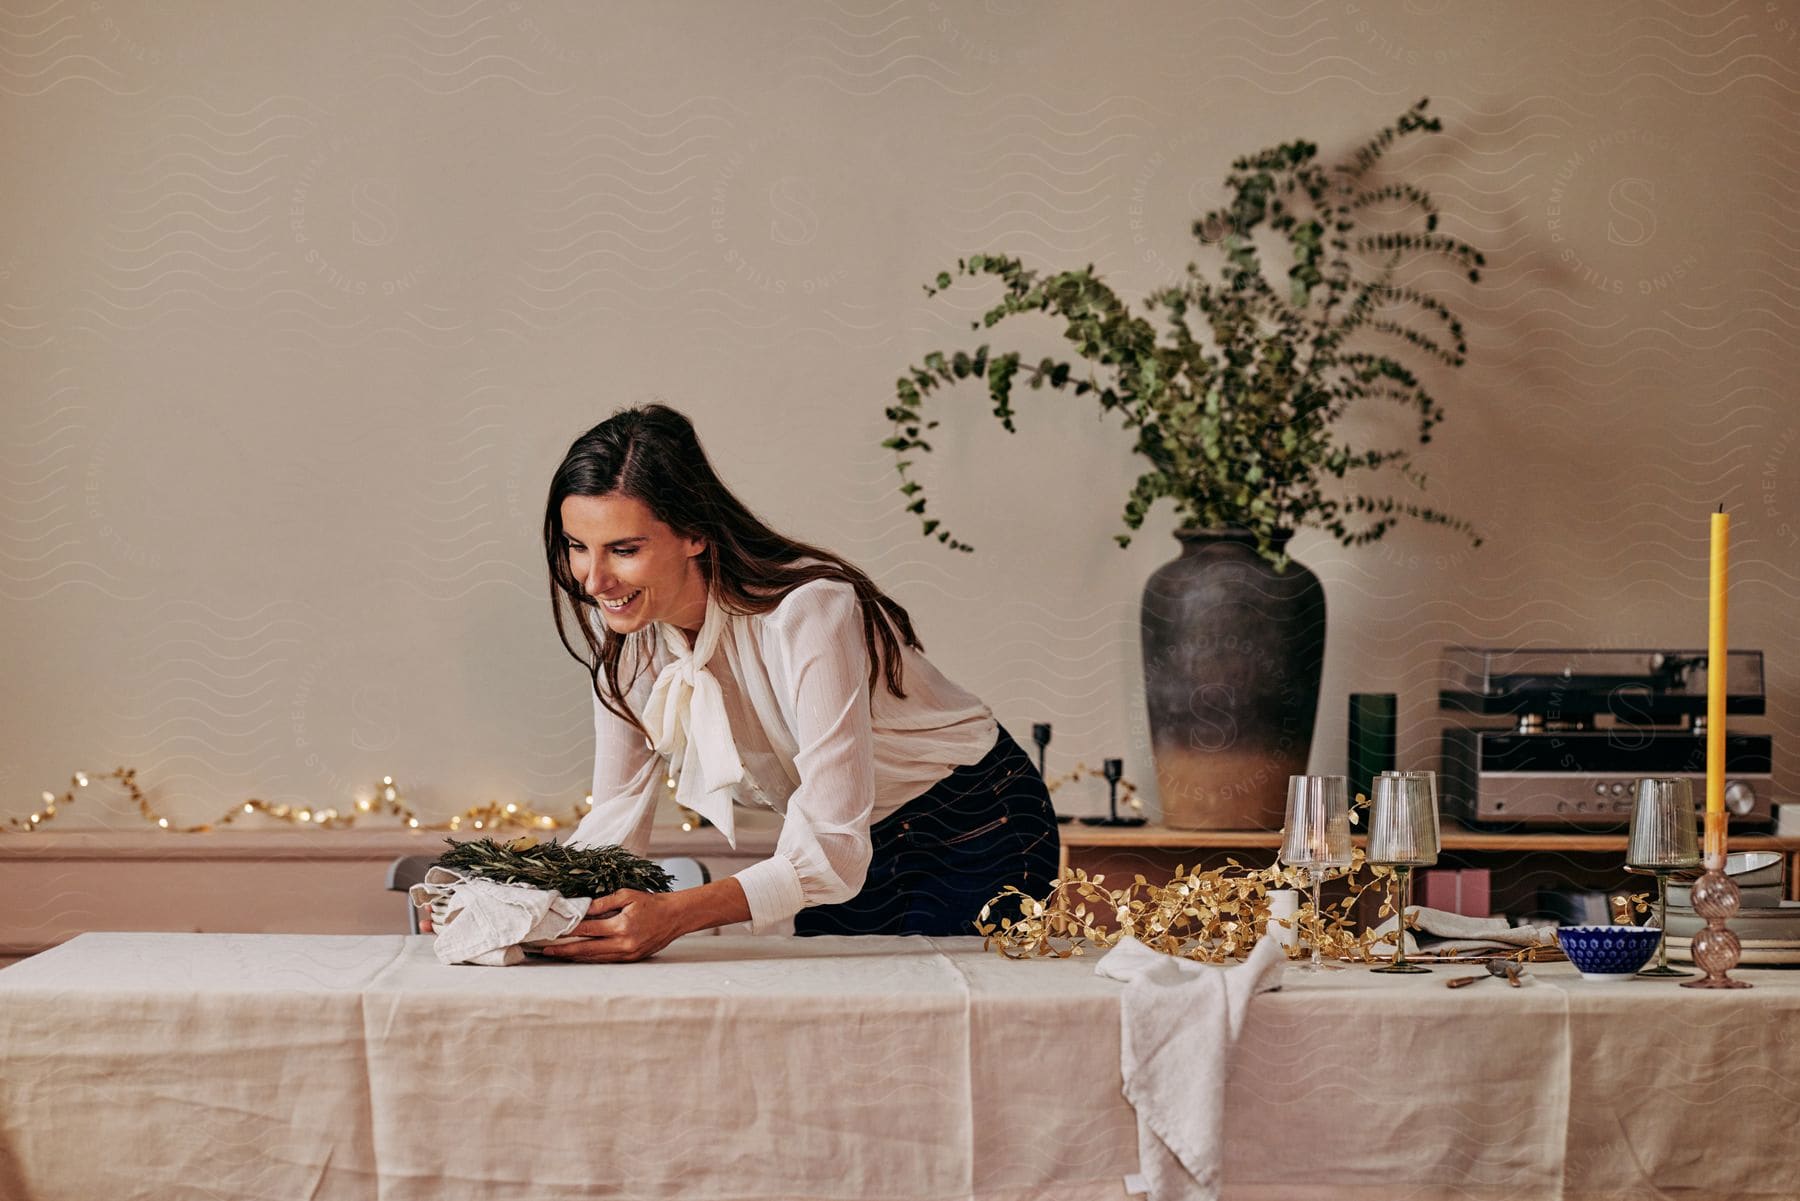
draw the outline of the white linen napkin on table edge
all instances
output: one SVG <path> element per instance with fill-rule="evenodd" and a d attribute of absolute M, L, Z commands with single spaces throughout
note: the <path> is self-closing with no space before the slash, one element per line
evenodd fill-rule
<path fill-rule="evenodd" d="M 1148 1193 L 1153 1201 L 1214 1201 L 1220 1194 L 1223 1163 L 1223 1103 L 1229 1063 L 1250 999 L 1258 993 L 1279 987 L 1287 960 L 1277 939 L 1262 937 L 1243 964 L 1224 966 L 1190 961 L 1157 952 L 1132 937 L 1124 937 L 1095 965 L 1095 973 L 1125 982 L 1120 1008 L 1122 1090 L 1138 1114 L 1139 1178 L 1127 1177 L 1127 1191 Z"/>
<path fill-rule="evenodd" d="M 524 948 L 544 945 L 566 934 L 587 915 L 591 898 L 566 898 L 557 892 L 486 880 L 438 865 L 428 869 L 423 882 L 408 889 L 413 906 L 430 910 L 435 934 L 434 951 L 440 962 L 447 965 L 512 966 L 524 960 Z"/>
<path fill-rule="evenodd" d="M 1556 944 L 1555 926 L 1512 926 L 1505 917 L 1477 918 L 1422 906 L 1411 906 L 1407 911 L 1409 918 L 1430 941 L 1421 944 L 1410 926 L 1405 934 L 1406 953 L 1450 956 L 1488 951 L 1510 951 L 1541 944 Z M 1374 928 L 1378 941 L 1377 949 L 1392 950 L 1392 943 L 1379 944 L 1379 937 L 1393 934 L 1398 918 L 1391 916 Z"/>

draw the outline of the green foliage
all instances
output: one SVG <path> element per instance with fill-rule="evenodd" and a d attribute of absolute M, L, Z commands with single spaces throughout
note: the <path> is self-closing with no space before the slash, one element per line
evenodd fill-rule
<path fill-rule="evenodd" d="M 597 898 L 625 888 L 657 893 L 670 891 L 671 879 L 663 868 L 618 846 L 576 848 L 553 841 L 535 845 L 500 843 L 488 838 L 463 842 L 445 839 L 449 848 L 436 863 L 484 879 L 554 891 L 564 896 Z"/>
<path fill-rule="evenodd" d="M 1419 443 L 1428 443 L 1443 411 L 1404 360 L 1422 357 L 1457 368 L 1468 353 L 1463 327 L 1440 300 L 1396 280 L 1406 259 L 1442 258 L 1477 281 L 1484 257 L 1468 242 L 1437 232 L 1437 211 L 1428 193 L 1408 183 L 1372 184 L 1369 174 L 1398 138 L 1442 127 L 1420 101 L 1334 168 L 1318 165 L 1316 145 L 1296 140 L 1237 160 L 1225 181 L 1231 200 L 1193 223 L 1193 235 L 1224 258 L 1214 282 L 1189 263 L 1186 281 L 1150 294 L 1140 317 L 1088 268 L 1046 275 L 1004 255 L 972 255 L 925 289 L 933 297 L 961 276 L 997 278 L 1004 293 L 972 328 L 990 328 L 1015 314 L 1040 313 L 1064 322 L 1063 333 L 1080 363 L 1048 357 L 1026 366 L 1018 353 L 932 352 L 897 381 L 890 438 L 909 511 L 920 515 L 924 533 L 954 550 L 973 550 L 930 516 L 909 455 L 930 451 L 923 400 L 935 390 L 971 379 L 984 380 L 995 418 L 1015 433 L 1014 383 L 1090 396 L 1136 434 L 1135 450 L 1150 462 L 1131 490 L 1123 514 L 1128 530 L 1138 530 L 1155 501 L 1168 497 L 1187 526 L 1249 528 L 1266 558 L 1283 565 L 1275 534 L 1309 525 L 1327 530 L 1348 546 L 1377 541 L 1403 516 L 1454 529 L 1481 543 L 1467 523 L 1418 504 L 1358 492 L 1353 474 L 1394 467 L 1415 487 L 1424 487 L 1406 448 L 1354 447 L 1334 435 L 1333 424 L 1355 400 L 1377 400 L 1399 405 L 1415 415 Z M 1292 257 L 1283 288 L 1269 281 L 1257 239 L 1259 230 L 1275 235 Z"/>

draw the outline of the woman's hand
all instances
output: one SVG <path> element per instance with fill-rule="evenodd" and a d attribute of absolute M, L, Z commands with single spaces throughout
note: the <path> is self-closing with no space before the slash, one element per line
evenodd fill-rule
<path fill-rule="evenodd" d="M 686 903 L 680 893 L 655 893 L 626 889 L 590 901 L 587 917 L 569 931 L 569 935 L 586 937 L 588 941 L 536 948 L 543 955 L 583 962 L 630 962 L 648 958 L 694 927 L 689 923 Z"/>

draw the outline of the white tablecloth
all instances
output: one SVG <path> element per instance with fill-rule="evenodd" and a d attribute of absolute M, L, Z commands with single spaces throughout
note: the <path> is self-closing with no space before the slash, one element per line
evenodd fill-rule
<path fill-rule="evenodd" d="M 0 1198 L 218 1198 L 545 1201 L 579 1198 L 1117 1198 L 1135 1163 L 1135 1116 L 1119 1094 L 1118 983 L 1092 975 L 1093 958 L 1012 963 L 980 950 L 979 940 L 686 938 L 647 964 L 603 966 L 541 961 L 503 970 L 439 965 L 426 938 L 251 935 L 89 934 L 0 972 Z M 1449 992 L 1444 976 L 1382 977 L 1357 969 L 1289 982 L 1252 1003 L 1227 1096 L 1227 1198 L 1419 1198 L 1800 1196 L 1800 978 L 1770 970 L 1741 972 L 1757 989 L 1704 994 L 1646 982 L 1593 986 L 1556 964 L 1518 991 L 1493 980 Z"/>

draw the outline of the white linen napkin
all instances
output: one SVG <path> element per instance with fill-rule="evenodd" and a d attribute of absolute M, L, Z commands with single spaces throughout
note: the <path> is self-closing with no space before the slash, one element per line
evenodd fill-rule
<path fill-rule="evenodd" d="M 1122 1091 L 1137 1112 L 1141 1179 L 1127 1178 L 1127 1191 L 1148 1192 L 1153 1201 L 1214 1201 L 1219 1195 L 1223 1171 L 1222 1127 L 1224 1094 L 1230 1058 L 1252 995 L 1279 987 L 1287 960 L 1277 939 L 1262 937 L 1244 963 L 1227 967 L 1185 960 L 1152 950 L 1132 937 L 1124 937 L 1096 963 L 1095 973 L 1125 982 L 1120 1009 Z"/>
<path fill-rule="evenodd" d="M 1404 935 L 1407 955 L 1430 954 L 1444 956 L 1513 950 L 1545 943 L 1556 944 L 1555 926 L 1512 926 L 1505 917 L 1476 918 L 1422 906 L 1408 908 L 1409 920 L 1416 923 L 1418 936 L 1410 926 Z M 1391 916 L 1375 928 L 1377 937 L 1393 934 L 1398 918 Z M 1383 945 L 1391 952 L 1392 942 Z"/>
<path fill-rule="evenodd" d="M 408 889 L 414 908 L 430 909 L 435 935 L 434 950 L 440 962 L 447 965 L 512 966 L 524 960 L 524 947 L 544 945 L 565 935 L 586 916 L 591 898 L 566 898 L 555 892 L 471 877 L 453 869 L 433 865 L 422 882 Z"/>
<path fill-rule="evenodd" d="M 745 772 L 733 736 L 720 685 L 706 666 L 716 651 L 727 622 L 721 606 L 709 596 L 705 617 L 691 649 L 684 636 L 673 624 L 658 622 L 656 627 L 671 658 L 655 680 L 641 716 L 654 748 L 676 774 L 676 801 L 708 818 L 735 849 L 734 799 L 736 786 L 744 780 Z"/>

